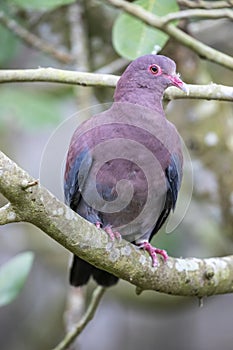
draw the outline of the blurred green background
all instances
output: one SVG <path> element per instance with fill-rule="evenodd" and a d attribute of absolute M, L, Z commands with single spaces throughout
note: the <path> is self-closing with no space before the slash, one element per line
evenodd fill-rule
<path fill-rule="evenodd" d="M 154 239 L 157 246 L 165 248 L 172 257 L 206 257 L 233 254 L 233 120 L 231 103 L 215 101 L 180 100 L 169 103 L 166 110 L 167 117 L 176 125 L 191 155 L 194 179 L 191 203 L 186 214 L 178 227 L 170 234 L 161 231 Z M 232 328 L 233 314 L 233 295 L 216 296 L 204 300 L 204 307 L 198 308 L 198 299 L 166 296 L 158 293 L 148 292 L 136 297 L 134 286 L 122 281 L 106 293 L 94 319 L 79 338 L 77 348 L 84 350 L 116 350 L 122 348 L 132 350 L 160 348 L 186 350 L 232 350 L 233 338 Z M 17 69 L 45 67 L 90 71 L 99 71 L 120 75 L 128 61 L 117 54 L 112 45 L 112 28 L 119 11 L 109 7 L 98 1 L 33 1 L 14 0 L 1 3 L 0 10 L 33 33 L 54 46 L 57 50 L 69 52 L 73 59 L 66 63 L 62 63 L 54 57 L 27 45 L 0 24 L 0 69 Z M 95 283 L 90 284 L 87 291 L 73 290 L 68 286 L 68 269 L 69 253 L 39 230 L 30 224 L 18 223 L 0 227 L 0 265 L 18 253 L 29 250 L 36 254 L 33 266 L 25 285 L 17 299 L 0 309 L 0 342 L 2 350 L 35 350 L 48 349 L 56 345 L 65 334 L 64 317 L 69 319 L 69 310 L 76 304 L 77 313 L 82 312 L 85 293 L 89 294 Z M 76 113 L 77 121 L 88 117 L 94 111 L 79 112 L 88 107 L 112 102 L 113 88 L 87 88 L 46 83 L 12 83 L 0 85 L 0 149 L 37 179 L 40 173 L 40 166 L 44 148 L 54 132 L 61 124 Z M 172 40 L 167 40 L 161 52 L 175 60 L 184 81 L 193 84 L 206 84 L 212 82 L 228 85 L 232 84 L 232 72 L 218 65 L 202 60 L 194 53 Z M 205 43 L 229 55 L 233 53 L 232 22 L 224 20 L 182 22 L 183 28 Z M 59 134 L 61 143 L 56 142 L 51 146 L 55 149 L 51 159 L 51 168 L 43 167 L 43 183 L 56 195 L 60 196 L 60 188 L 53 188 L 54 174 L 62 175 L 62 169 L 57 169 L 53 162 L 59 152 L 65 155 L 67 135 Z M 120 32 L 121 38 L 115 38 L 114 46 L 118 47 L 125 42 L 126 50 L 131 40 L 129 32 L 113 27 Z M 185 203 L 193 182 L 187 177 L 179 201 Z M 157 44 L 156 38 L 150 33 L 150 40 Z M 0 205 L 6 204 L 6 200 L 0 196 Z"/>

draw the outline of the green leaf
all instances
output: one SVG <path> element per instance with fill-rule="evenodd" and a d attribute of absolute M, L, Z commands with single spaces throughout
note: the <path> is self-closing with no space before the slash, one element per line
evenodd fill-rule
<path fill-rule="evenodd" d="M 21 290 L 25 283 L 27 277 L 31 268 L 33 262 L 34 254 L 31 252 L 25 252 L 18 255 L 0 267 L 0 306 L 8 304 L 14 300 L 17 296 Z"/>
<path fill-rule="evenodd" d="M 148 26 L 138 19 L 130 15 L 122 13 L 124 14 L 120 14 L 114 24 L 113 31 L 113 45 L 118 54 L 125 58 L 132 60 L 142 55 L 151 53 L 154 51 L 161 51 L 156 48 L 158 47 L 162 49 L 166 43 L 169 37 L 161 31 Z M 136 4 L 142 7 L 146 10 L 158 16 L 162 16 L 167 14 L 171 12 L 177 12 L 179 8 L 175 0 L 139 0 L 134 2 Z"/>
<path fill-rule="evenodd" d="M 46 125 L 53 125 L 61 120 L 61 107 L 60 109 L 61 100 L 60 96 L 57 96 L 54 94 L 42 91 L 35 89 L 30 91 L 28 88 L 4 87 L 6 86 L 0 88 L 0 123 L 7 123 L 11 122 L 19 125 L 23 128 L 31 130 L 35 130 L 42 127 Z"/>
<path fill-rule="evenodd" d="M 27 10 L 51 10 L 58 7 L 69 4 L 73 3 L 77 0 L 10 0 L 11 2 L 20 7 Z"/>

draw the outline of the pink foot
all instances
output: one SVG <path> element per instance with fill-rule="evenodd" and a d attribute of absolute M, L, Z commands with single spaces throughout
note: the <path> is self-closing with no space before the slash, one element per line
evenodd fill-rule
<path fill-rule="evenodd" d="M 142 248 L 148 252 L 152 259 L 152 265 L 153 267 L 157 266 L 158 262 L 157 254 L 159 254 L 164 257 L 164 261 L 167 261 L 168 257 L 168 255 L 166 251 L 164 250 L 153 247 L 149 242 L 144 242 L 138 247 Z"/>
<path fill-rule="evenodd" d="M 116 231 L 113 231 L 111 226 L 110 225 L 106 225 L 108 226 L 104 227 L 104 230 L 108 235 L 113 242 L 116 238 L 117 239 L 120 241 L 121 241 L 121 237 L 122 238 L 120 233 Z"/>
<path fill-rule="evenodd" d="M 101 227 L 101 222 L 97 221 L 95 224 L 95 225 L 99 230 Z"/>

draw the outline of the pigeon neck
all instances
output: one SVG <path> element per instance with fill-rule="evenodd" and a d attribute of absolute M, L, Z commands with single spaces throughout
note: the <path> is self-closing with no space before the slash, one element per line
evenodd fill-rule
<path fill-rule="evenodd" d="M 138 88 L 131 90 L 126 89 L 128 90 L 126 91 L 122 90 L 118 91 L 117 89 L 114 95 L 114 101 L 117 102 L 127 102 L 145 107 L 160 113 L 162 115 L 164 115 L 163 105 L 162 104 L 162 100 L 163 92 L 146 89 Z"/>

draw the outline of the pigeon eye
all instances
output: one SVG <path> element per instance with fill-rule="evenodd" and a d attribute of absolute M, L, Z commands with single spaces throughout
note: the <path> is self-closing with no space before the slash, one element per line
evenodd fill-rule
<path fill-rule="evenodd" d="M 159 67 L 156 65 L 154 64 L 150 66 L 149 69 L 150 72 L 155 75 L 158 74 L 159 70 Z"/>

